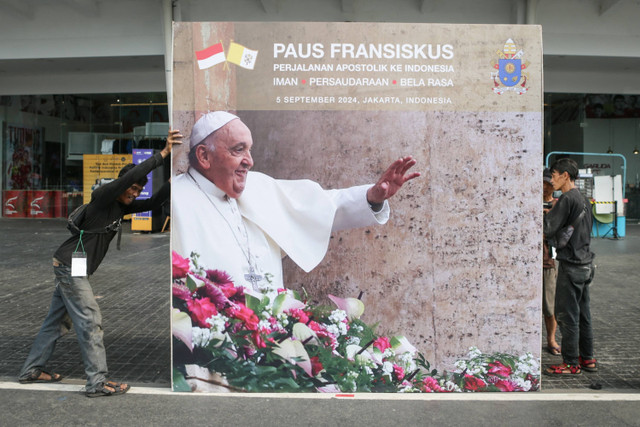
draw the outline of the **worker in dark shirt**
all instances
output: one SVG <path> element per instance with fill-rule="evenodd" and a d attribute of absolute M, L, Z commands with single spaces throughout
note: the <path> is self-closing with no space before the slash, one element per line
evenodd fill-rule
<path fill-rule="evenodd" d="M 173 144 L 181 144 L 182 136 L 178 131 L 170 130 L 164 149 L 138 165 L 129 164 L 122 169 L 117 179 L 96 189 L 92 194 L 90 202 L 87 206 L 84 219 L 79 227 L 83 232 L 75 233 L 60 246 L 54 254 L 53 262 L 55 277 L 55 287 L 49 312 L 44 321 L 21 371 L 19 379 L 21 383 L 56 382 L 62 380 L 62 375 L 45 370 L 46 365 L 54 350 L 57 340 L 70 330 L 72 323 L 76 332 L 82 355 L 87 379 L 85 394 L 90 397 L 107 396 L 125 393 L 130 388 L 128 384 L 107 380 L 107 369 L 106 356 L 103 340 L 102 316 L 88 279 L 97 269 L 107 252 L 111 241 L 118 232 L 122 217 L 127 214 L 146 211 L 158 207 L 170 198 L 170 183 L 166 183 L 149 200 L 136 200 L 147 181 L 147 174 L 162 164 L 171 151 Z M 85 234 L 84 230 L 95 230 Z"/>
<path fill-rule="evenodd" d="M 590 297 L 589 286 L 593 279 L 594 273 L 593 260 L 595 256 L 590 249 L 592 221 L 590 203 L 575 186 L 575 181 L 578 175 L 578 167 L 575 161 L 565 158 L 557 161 L 550 168 L 554 190 L 561 190 L 562 194 L 553 207 L 544 217 L 544 237 L 553 241 L 561 242 L 561 234 L 566 233 L 567 227 L 573 227 L 573 231 L 565 247 L 556 247 L 559 264 L 556 286 L 555 315 L 562 334 L 561 353 L 565 363 L 547 368 L 547 374 L 558 375 L 580 374 L 582 370 L 594 372 L 598 369 L 594 358 L 593 337 L 590 309 Z M 562 246 L 562 242 L 556 244 Z"/>

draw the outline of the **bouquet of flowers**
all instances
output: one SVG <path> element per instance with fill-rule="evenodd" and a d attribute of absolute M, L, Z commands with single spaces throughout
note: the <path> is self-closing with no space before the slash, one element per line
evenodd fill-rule
<path fill-rule="evenodd" d="M 268 285 L 259 291 L 236 286 L 225 272 L 218 270 L 207 270 L 198 264 L 198 254 L 192 253 L 189 260 L 173 252 L 173 382 L 175 391 L 230 391 L 371 392 L 523 391 L 537 390 L 539 382 L 539 365 L 530 354 L 519 358 L 505 354 L 485 355 L 473 348 L 469 360 L 457 361 L 455 372 L 439 374 L 404 336 L 381 336 L 360 319 L 365 305 L 357 298 L 340 298 L 329 295 L 334 307 L 308 305 L 296 292 L 284 289 L 271 289 Z"/>

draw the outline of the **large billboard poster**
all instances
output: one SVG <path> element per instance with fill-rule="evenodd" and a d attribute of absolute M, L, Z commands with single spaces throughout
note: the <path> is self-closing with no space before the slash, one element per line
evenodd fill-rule
<path fill-rule="evenodd" d="M 213 23 L 174 23 L 173 126 L 185 135 L 185 144 L 174 150 L 172 188 L 172 277 L 173 388 L 177 391 L 214 392 L 413 392 L 534 391 L 540 389 L 541 307 L 542 38 L 540 26 L 521 26 L 369 23 Z M 392 164 L 408 175 L 419 172 L 382 205 L 370 195 L 369 186 L 377 183 Z"/>

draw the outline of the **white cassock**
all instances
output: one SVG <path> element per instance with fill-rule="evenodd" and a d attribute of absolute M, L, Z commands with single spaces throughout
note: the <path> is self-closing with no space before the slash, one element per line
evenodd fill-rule
<path fill-rule="evenodd" d="M 366 198 L 366 192 L 371 185 L 359 186 L 336 190 L 324 190 L 315 182 L 308 180 L 277 180 L 258 172 L 249 172 L 243 194 L 237 199 L 227 197 L 223 191 L 191 167 L 188 172 L 172 179 L 172 210 L 171 225 L 173 250 L 184 257 L 189 257 L 192 252 L 199 254 L 199 264 L 206 269 L 222 270 L 230 275 L 236 286 L 242 286 L 265 292 L 283 288 L 282 257 L 288 256 L 307 273 L 318 265 L 325 256 L 332 231 L 387 223 L 390 210 L 386 200 L 382 210 L 376 213 L 372 211 Z M 250 272 L 270 279 L 255 283 L 250 282 Z"/>

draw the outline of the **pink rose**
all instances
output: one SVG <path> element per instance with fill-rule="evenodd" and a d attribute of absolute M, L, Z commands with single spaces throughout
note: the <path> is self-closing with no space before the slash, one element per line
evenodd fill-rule
<path fill-rule="evenodd" d="M 211 326 L 205 321 L 209 318 L 217 314 L 218 314 L 217 310 L 214 304 L 207 298 L 202 298 L 200 299 L 188 300 L 187 305 L 192 319 L 199 327 L 204 328 L 208 328 Z"/>
<path fill-rule="evenodd" d="M 300 309 L 291 309 L 286 312 L 287 313 L 294 318 L 300 322 L 304 324 L 306 324 L 309 322 L 309 318 L 307 314 L 307 313 Z"/>
<path fill-rule="evenodd" d="M 399 366 L 394 364 L 393 369 L 395 375 L 398 381 L 402 381 L 404 379 L 405 375 L 404 369 L 403 368 Z"/>
<path fill-rule="evenodd" d="M 504 378 L 508 378 L 511 374 L 511 368 L 506 366 L 499 361 L 496 361 L 488 364 L 490 368 L 488 372 L 489 374 L 503 377 Z"/>
<path fill-rule="evenodd" d="M 318 323 L 317 322 L 312 320 L 313 321 L 308 322 L 308 327 L 315 332 L 325 331 L 324 327 L 323 327 Z"/>
<path fill-rule="evenodd" d="M 474 391 L 478 391 L 486 387 L 486 383 L 480 379 L 472 375 L 466 374 L 465 377 L 465 383 L 464 388 L 467 390 Z"/>
<path fill-rule="evenodd" d="M 442 392 L 443 390 L 438 383 L 438 382 L 435 378 L 431 377 L 427 377 L 423 380 L 422 385 L 422 390 L 425 392 Z"/>
<path fill-rule="evenodd" d="M 389 338 L 385 337 L 380 337 L 374 341 L 373 346 L 377 348 L 378 348 L 383 354 L 386 349 L 391 348 L 391 346 Z"/>
<path fill-rule="evenodd" d="M 189 259 L 181 257 L 176 251 L 172 251 L 172 275 L 173 279 L 181 278 L 186 276 L 189 271 Z"/>

